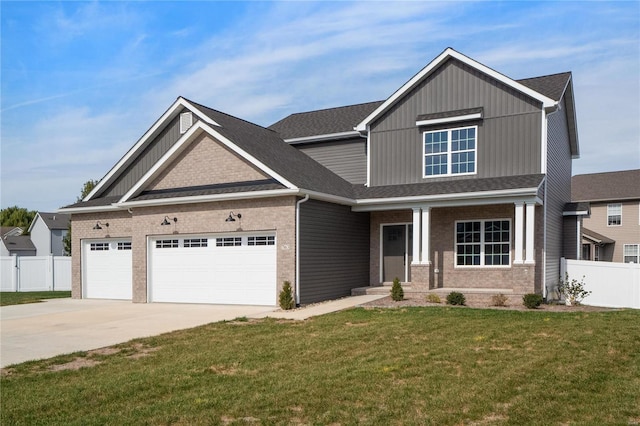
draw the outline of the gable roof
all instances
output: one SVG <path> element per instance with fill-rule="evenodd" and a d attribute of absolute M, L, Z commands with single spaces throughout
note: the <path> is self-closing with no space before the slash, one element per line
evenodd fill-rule
<path fill-rule="evenodd" d="M 558 102 L 562 97 L 572 76 L 571 72 L 564 72 L 545 76 L 522 79 L 516 80 L 517 82 L 538 92 Z"/>
<path fill-rule="evenodd" d="M 70 220 L 70 215 L 61 213 L 37 212 L 36 216 L 29 227 L 29 233 L 38 219 L 39 217 L 49 230 L 64 230 L 68 229 L 69 224 Z"/>
<path fill-rule="evenodd" d="M 285 141 L 292 143 L 309 141 L 309 137 L 316 137 L 322 135 L 329 136 L 335 139 L 341 135 L 345 137 L 359 136 L 359 133 L 354 130 L 357 124 L 382 104 L 384 100 L 366 103 L 292 114 L 273 124 L 268 128 L 278 133 Z"/>
<path fill-rule="evenodd" d="M 572 201 L 618 201 L 640 199 L 640 169 L 633 170 L 577 175 L 572 177 Z"/>

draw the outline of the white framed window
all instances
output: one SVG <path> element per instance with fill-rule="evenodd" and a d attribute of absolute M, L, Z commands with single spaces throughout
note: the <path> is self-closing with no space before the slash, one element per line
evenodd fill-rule
<path fill-rule="evenodd" d="M 622 204 L 607 204 L 607 226 L 620 226 L 622 223 Z"/>
<path fill-rule="evenodd" d="M 219 247 L 240 246 L 242 245 L 242 238 L 240 237 L 223 237 L 219 238 L 216 238 L 216 246 Z"/>
<path fill-rule="evenodd" d="M 180 134 L 184 134 L 191 127 L 193 123 L 193 116 L 191 112 L 185 112 L 180 114 Z"/>
<path fill-rule="evenodd" d="M 477 171 L 476 163 L 477 141 L 477 126 L 448 129 L 432 131 L 425 131 L 423 135 L 424 178 L 441 176 L 475 174 Z"/>
<path fill-rule="evenodd" d="M 179 240 L 175 239 L 168 239 L 164 240 L 157 240 L 156 243 L 156 248 L 178 248 L 179 246 Z"/>
<path fill-rule="evenodd" d="M 510 266 L 511 262 L 511 221 L 507 219 L 498 219 L 496 220 L 458 221 L 455 226 L 455 245 L 456 249 L 455 264 L 456 267 L 476 267 L 499 266 Z"/>
<path fill-rule="evenodd" d="M 118 242 L 117 245 L 117 250 L 130 250 L 132 249 L 131 242 Z"/>
<path fill-rule="evenodd" d="M 107 242 L 98 242 L 96 243 L 90 243 L 90 251 L 108 251 L 110 248 L 110 244 Z"/>
<path fill-rule="evenodd" d="M 184 239 L 183 247 L 187 248 L 209 247 L 208 246 L 208 239 L 206 238 L 194 238 L 190 239 Z"/>
<path fill-rule="evenodd" d="M 623 248 L 623 263 L 640 263 L 640 244 L 625 244 Z"/>
<path fill-rule="evenodd" d="M 248 245 L 251 246 L 256 246 L 275 245 L 275 237 L 273 236 L 252 236 L 248 237 Z"/>

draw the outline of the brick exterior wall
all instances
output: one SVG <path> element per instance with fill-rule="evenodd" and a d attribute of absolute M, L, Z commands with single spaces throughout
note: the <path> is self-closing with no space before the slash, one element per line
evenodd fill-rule
<path fill-rule="evenodd" d="M 225 233 L 255 231 L 275 231 L 277 236 L 277 292 L 279 293 L 285 280 L 290 281 L 295 289 L 295 197 L 279 197 L 253 200 L 243 200 L 224 202 L 190 204 L 156 207 L 134 208 L 131 214 L 126 211 L 103 213 L 77 214 L 72 216 L 72 298 L 82 298 L 82 279 L 81 248 L 84 240 L 123 237 L 132 238 L 133 286 L 133 302 L 147 303 L 147 260 L 148 238 L 153 236 L 170 235 Z M 235 222 L 224 222 L 230 211 L 242 214 L 242 219 Z M 164 216 L 175 217 L 179 220 L 170 226 L 161 226 Z M 97 221 L 109 224 L 109 228 L 103 227 L 103 230 L 92 230 Z"/>
<path fill-rule="evenodd" d="M 146 189 L 151 190 L 156 190 L 172 188 L 197 186 L 202 185 L 261 180 L 269 177 L 242 159 L 219 142 L 204 134 L 183 151 L 166 170 L 161 173 Z"/>
<path fill-rule="evenodd" d="M 431 226 L 430 253 L 431 265 L 411 265 L 411 286 L 414 291 L 424 292 L 440 288 L 487 289 L 500 289 L 517 294 L 523 294 L 533 292 L 541 293 L 543 264 L 542 259 L 543 231 L 543 210 L 541 206 L 536 206 L 536 226 L 534 246 L 535 252 L 535 265 L 513 265 L 506 267 L 455 268 L 455 222 L 462 220 L 507 219 L 511 220 L 511 262 L 514 258 L 513 247 L 515 238 L 514 221 L 515 208 L 513 204 L 465 207 L 435 208 L 431 209 Z M 371 212 L 371 244 L 370 285 L 380 285 L 380 228 L 382 224 L 399 223 L 412 223 L 412 210 L 381 212 Z"/>

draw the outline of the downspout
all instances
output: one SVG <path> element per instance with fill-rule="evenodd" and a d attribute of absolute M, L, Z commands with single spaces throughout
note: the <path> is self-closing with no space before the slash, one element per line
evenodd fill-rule
<path fill-rule="evenodd" d="M 296 202 L 296 242 L 295 240 L 296 248 L 296 259 L 295 266 L 296 270 L 295 275 L 295 298 L 296 306 L 299 306 L 300 302 L 300 237 L 300 205 L 305 202 L 309 200 L 309 194 L 306 194 L 304 198 L 301 199 Z"/>

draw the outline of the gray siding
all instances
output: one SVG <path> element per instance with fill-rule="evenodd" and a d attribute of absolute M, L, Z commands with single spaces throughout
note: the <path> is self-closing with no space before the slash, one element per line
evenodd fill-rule
<path fill-rule="evenodd" d="M 366 180 L 366 139 L 362 138 L 355 138 L 341 141 L 322 142 L 302 144 L 295 145 L 295 147 L 349 182 L 355 184 L 364 184 Z"/>
<path fill-rule="evenodd" d="M 300 204 L 300 304 L 307 304 L 351 295 L 351 288 L 367 286 L 369 277 L 369 213 L 352 213 L 349 207 L 313 200 Z"/>
<path fill-rule="evenodd" d="M 578 254 L 576 250 L 577 250 L 577 231 L 578 221 L 581 219 L 577 216 L 567 216 L 563 218 L 563 239 L 562 237 L 563 247 L 562 246 L 563 257 L 570 259 L 577 259 Z"/>
<path fill-rule="evenodd" d="M 564 99 L 561 103 L 562 108 L 548 117 L 547 158 L 546 196 L 545 204 L 546 210 L 546 281 L 547 290 L 555 291 L 560 273 L 560 258 L 563 254 L 563 211 L 565 204 L 571 201 L 571 185 L 572 163 L 569 140 L 567 119 L 565 114 Z"/>
<path fill-rule="evenodd" d="M 479 107 L 483 107 L 483 120 L 462 125 L 478 125 L 477 174 L 472 176 L 478 178 L 540 173 L 541 116 L 540 106 L 538 102 L 455 60 L 449 60 L 379 119 L 371 128 L 371 186 L 452 179 L 451 177 L 423 179 L 423 132 L 434 128 L 417 128 L 415 119 L 420 115 Z M 462 124 L 453 124 L 444 127 L 458 127 Z"/>
<path fill-rule="evenodd" d="M 99 195 L 100 197 L 115 196 L 119 196 L 123 195 L 137 183 L 140 179 L 177 141 L 181 136 L 180 131 L 179 114 L 151 141 L 144 147 L 142 153 L 130 164 L 126 168 L 122 174 L 106 189 Z M 194 125 L 197 120 L 197 116 L 194 113 Z"/>

